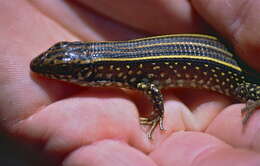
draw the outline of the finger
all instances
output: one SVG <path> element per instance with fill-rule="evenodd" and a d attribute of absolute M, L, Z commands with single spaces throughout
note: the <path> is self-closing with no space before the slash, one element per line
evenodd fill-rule
<path fill-rule="evenodd" d="M 206 91 L 198 90 L 183 90 L 178 92 L 176 94 L 180 100 L 185 104 L 188 109 L 189 107 L 189 111 L 183 111 L 182 114 L 182 119 L 185 123 L 186 129 L 184 130 L 199 131 L 204 131 L 212 121 L 224 108 L 230 104 L 229 100 L 223 96 L 219 94 Z"/>
<path fill-rule="evenodd" d="M 94 144 L 88 146 L 84 146 L 76 150 L 67 157 L 63 163 L 64 166 L 76 166 L 74 165 L 81 166 L 89 165 L 102 166 L 111 166 L 115 165 L 119 166 L 128 165 L 144 165 L 155 166 L 156 164 L 143 153 L 140 152 L 124 143 L 113 140 L 104 140 L 106 141 L 101 141 Z"/>
<path fill-rule="evenodd" d="M 203 166 L 210 165 L 215 166 L 220 165 L 227 166 L 232 164 L 237 165 L 256 165 L 260 163 L 260 156 L 257 152 L 248 151 L 240 149 L 233 148 L 230 146 L 212 136 L 206 134 L 194 132 L 179 132 L 174 134 L 170 137 L 162 144 L 155 150 L 149 156 L 159 165 L 178 165 L 182 166 L 183 165 L 187 166 L 192 165 L 198 165 Z"/>
<path fill-rule="evenodd" d="M 149 147 L 145 132 L 140 129 L 137 112 L 135 106 L 128 100 L 121 97 L 116 97 L 119 95 L 114 89 L 114 97 L 106 95 L 95 96 L 95 91 L 84 94 L 81 96 L 70 97 L 70 98 L 61 100 L 43 108 L 29 118 L 19 122 L 13 128 L 18 136 L 29 139 L 38 141 L 40 140 L 45 143 L 44 149 L 49 153 L 63 155 L 81 146 L 90 144 L 98 140 L 109 139 L 121 140 L 139 148 L 147 152 Z"/>
<path fill-rule="evenodd" d="M 207 129 L 206 132 L 222 140 L 235 147 L 241 148 L 245 148 L 256 151 L 260 152 L 260 147 L 259 140 L 258 142 L 260 136 L 259 125 L 260 111 L 256 111 L 249 119 L 247 124 L 245 125 L 242 124 L 242 120 L 241 109 L 245 106 L 242 104 L 233 105 L 227 108 L 217 116 Z"/>
<path fill-rule="evenodd" d="M 114 0 L 110 1 L 80 0 L 79 2 L 85 6 L 85 7 L 90 8 L 97 12 L 102 14 L 109 18 L 118 22 L 129 26 L 135 29 L 154 34 L 177 33 L 182 33 L 203 32 L 206 28 L 204 23 L 193 10 L 189 2 L 190 1 L 180 1 L 176 0 L 168 1 L 151 1 L 147 0 L 143 1 L 135 0 Z"/>
<path fill-rule="evenodd" d="M 61 25 L 67 29 L 82 40 L 114 40 L 136 38 L 142 36 L 143 34 L 136 31 L 115 21 L 114 21 L 95 12 L 89 8 L 77 2 L 73 1 L 57 1 L 47 0 L 43 1 L 39 0 L 33 0 L 29 2 L 38 9 L 44 14 L 56 21 Z"/>
<path fill-rule="evenodd" d="M 260 15 L 258 11 L 259 11 L 260 7 L 260 1 L 256 1 L 240 0 L 241 1 L 231 0 L 228 1 L 224 0 L 191 0 L 192 3 L 200 15 L 216 29 L 221 33 L 225 35 L 229 40 L 231 40 L 238 54 L 245 60 L 253 67 L 259 71 L 260 71 L 259 60 L 260 62 L 259 50 L 260 52 L 260 35 L 259 31 L 260 23 L 259 19 Z"/>

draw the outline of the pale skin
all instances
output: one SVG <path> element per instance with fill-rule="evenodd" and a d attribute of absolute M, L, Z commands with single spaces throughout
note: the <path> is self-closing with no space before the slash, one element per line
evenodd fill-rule
<path fill-rule="evenodd" d="M 41 144 L 42 149 L 37 149 L 51 156 L 55 160 L 54 165 L 75 166 L 98 165 L 160 165 L 164 166 L 173 165 L 186 166 L 193 165 L 239 165 L 259 165 L 260 161 L 259 125 L 260 117 L 260 111 L 256 111 L 244 128 L 241 122 L 242 118 L 240 111 L 244 104 L 231 104 L 231 99 L 214 93 L 196 90 L 168 90 L 163 92 L 165 99 L 165 114 L 164 125 L 167 130 L 162 132 L 156 127 L 152 142 L 146 137 L 147 126 L 140 127 L 138 119 L 140 114 L 145 114 L 151 110 L 149 102 L 140 93 L 114 88 L 83 88 L 53 80 L 46 79 L 30 73 L 29 64 L 31 59 L 55 43 L 62 40 L 69 41 L 81 40 L 85 41 L 94 40 L 123 40 L 152 35 L 176 33 L 206 33 L 214 31 L 207 25 L 212 27 L 233 44 L 240 57 L 260 72 L 260 43 L 260 23 L 259 18 L 260 2 L 245 0 L 196 0 L 186 1 L 170 0 L 166 1 L 132 0 L 113 0 L 107 1 L 81 0 L 77 3 L 67 1 L 39 0 L 14 0 L 1 2 L 0 27 L 0 90 L 0 121 L 1 129 L 19 140 Z"/>

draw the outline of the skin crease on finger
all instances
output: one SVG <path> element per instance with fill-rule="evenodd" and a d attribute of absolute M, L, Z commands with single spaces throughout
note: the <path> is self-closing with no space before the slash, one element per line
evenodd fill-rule
<path fill-rule="evenodd" d="M 80 115 L 98 116 L 97 119 L 102 117 L 109 121 L 106 117 L 112 117 L 113 121 L 107 122 L 101 126 L 97 126 L 100 132 L 103 131 L 107 132 L 106 128 L 102 127 L 106 124 L 112 123 L 111 127 L 108 133 L 112 133 L 111 135 L 123 134 L 125 132 L 133 132 L 127 139 L 137 140 L 136 142 L 132 141 L 130 145 L 143 152 L 147 152 L 152 150 L 165 151 L 158 154 L 169 154 L 164 157 L 170 157 L 167 159 L 183 159 L 187 153 L 184 148 L 185 148 L 190 152 L 197 152 L 197 147 L 191 148 L 187 148 L 191 145 L 197 145 L 203 148 L 209 139 L 204 133 L 195 132 L 201 134 L 197 139 L 194 138 L 194 133 L 190 135 L 181 134 L 187 132 L 176 132 L 172 130 L 173 134 L 168 139 L 166 134 L 162 134 L 157 129 L 155 139 L 160 141 L 160 136 L 164 138 L 160 142 L 166 141 L 171 142 L 178 139 L 175 139 L 174 134 L 180 135 L 179 140 L 184 140 L 186 137 L 188 141 L 179 142 L 173 146 L 168 146 L 168 150 L 164 150 L 165 146 L 158 145 L 153 148 L 151 148 L 149 140 L 145 136 L 145 132 L 140 129 L 137 119 L 137 111 L 133 103 L 129 100 L 119 95 L 120 100 L 114 99 L 107 99 L 94 98 L 95 101 L 103 101 L 98 103 L 104 104 L 103 105 L 102 111 L 98 111 L 94 113 L 84 111 L 87 107 L 92 105 L 93 109 L 90 109 L 94 112 L 96 106 L 93 106 L 96 102 L 93 102 L 93 98 L 74 96 L 74 97 L 55 102 L 47 107 L 49 109 L 42 109 L 29 118 L 16 125 L 15 127 L 23 137 L 37 141 L 41 141 L 47 136 L 51 136 L 44 140 L 46 146 L 45 149 L 48 152 L 56 153 L 61 153 L 73 151 L 79 147 L 88 148 L 88 143 L 97 141 L 95 135 L 99 133 L 95 131 L 92 124 L 96 123 L 92 121 L 86 121 L 89 116 L 82 116 Z M 12 19 L 8 19 L 3 25 L 9 27 L 10 31 L 7 31 L 2 35 L 5 39 L 7 46 L 16 44 L 17 50 L 13 48 L 8 48 L 6 53 L 2 53 L 7 60 L 2 61 L 5 62 L 9 62 L 1 64 L 2 68 L 7 67 L 6 73 L 11 81 L 10 88 L 6 89 L 10 92 L 5 95 L 2 94 L 1 99 L 4 103 L 8 99 L 14 100 L 21 105 L 10 104 L 5 106 L 4 110 L 8 110 L 7 112 L 1 111 L 1 117 L 8 117 L 7 114 L 12 114 L 12 117 L 16 118 L 22 114 L 28 115 L 34 114 L 30 111 L 37 110 L 41 105 L 53 103 L 49 98 L 49 97 L 39 85 L 32 81 L 29 75 L 28 65 L 30 61 L 30 59 L 42 51 L 54 42 L 61 40 L 76 40 L 77 38 L 69 33 L 66 29 L 56 22 L 49 18 L 41 15 L 41 13 L 29 7 L 22 6 L 22 2 L 18 0 L 17 4 L 20 8 L 8 6 L 9 10 L 5 12 L 13 15 L 11 18 L 19 15 L 19 20 L 17 17 L 16 21 L 12 22 Z M 171 116 L 166 116 L 166 126 L 168 127 L 167 123 L 175 121 L 175 114 L 172 113 L 177 104 L 173 104 L 167 100 L 166 107 L 166 113 Z M 121 113 L 111 112 L 113 116 L 109 115 L 110 111 L 103 108 L 105 107 L 109 102 L 111 108 L 116 105 L 114 102 L 118 105 L 122 104 L 122 108 L 117 110 Z M 222 122 L 228 122 L 230 118 L 229 116 L 223 116 L 223 121 L 215 122 L 215 128 L 219 131 L 224 129 L 220 129 Z M 181 101 L 182 101 L 189 106 L 194 108 L 199 107 L 200 104 L 205 104 L 194 99 L 195 103 L 189 103 L 180 97 Z M 259 158 L 255 152 L 252 156 L 252 152 L 245 151 L 245 159 L 249 160 L 253 162 L 253 158 Z M 12 69 L 5 65 L 10 64 L 10 59 L 5 57 L 13 55 L 12 59 L 17 60 L 16 64 L 20 64 L 21 66 L 12 65 Z M 81 158 L 76 158 L 74 162 L 84 160 L 82 159 L 87 159 L 88 155 L 83 151 L 79 151 Z M 241 123 L 240 108 L 236 108 L 233 112 L 237 112 L 236 121 Z M 176 126 L 176 130 L 184 129 L 188 126 L 182 122 L 177 122 L 182 127 L 179 127 L 172 123 L 171 125 Z M 88 134 L 85 130 L 92 133 L 93 139 L 86 144 L 85 139 L 90 138 Z M 153 160 L 163 159 L 164 156 L 157 155 L 154 154 L 150 156 L 157 159 Z M 218 132 L 214 132 L 214 127 L 207 131 L 209 131 L 218 138 Z M 253 145 L 249 143 L 247 145 L 243 145 L 243 148 L 248 149 Z M 204 140 L 201 144 L 194 144 L 195 140 Z M 115 158 L 113 154 L 117 151 L 112 149 L 109 154 Z M 138 152 L 138 156 L 143 156 L 145 161 L 148 157 Z M 256 130 L 252 129 L 251 135 L 248 135 L 252 138 L 253 132 L 258 132 L 256 127 Z M 7 25 L 11 25 L 18 28 L 14 30 Z M 61 91 L 65 89 L 59 89 L 57 85 L 56 91 Z M 188 90 L 186 93 L 190 94 L 194 92 Z M 204 126 L 193 123 L 197 125 L 193 128 L 199 128 L 196 126 Z M 232 149 L 234 155 L 237 149 Z M 72 106 L 69 110 L 66 106 Z M 213 119 L 216 116 L 208 116 Z M 113 122 L 115 120 L 121 122 L 119 123 Z M 221 137 L 225 140 L 230 140 L 227 138 Z M 256 142 L 253 146 L 259 146 Z M 177 98 L 169 96 L 170 99 Z M 78 106 L 73 107 L 73 103 L 77 105 Z M 202 114 L 200 114 L 201 117 L 206 117 Z M 15 91 L 9 91 L 9 89 L 13 89 Z M 126 155 L 127 157 L 128 153 L 121 153 Z M 191 161 L 187 159 L 181 161 Z M 219 161 L 224 161 L 222 157 Z M 4 18 L 8 18 L 3 15 L 1 16 Z M 124 110 L 128 107 L 129 111 Z M 123 138 L 128 137 L 124 134 Z M 241 156 L 238 161 L 243 159 Z M 1 6 L 5 6 L 4 2 Z M 3 80 L 6 81 L 6 79 L 2 77 Z M 65 105 L 67 101 L 69 105 Z M 187 118 L 189 122 L 191 118 Z M 123 122 L 127 120 L 127 124 Z M 3 126 L 6 122 L 2 122 Z M 118 137 L 114 137 L 118 141 Z M 226 143 L 232 143 L 232 139 L 231 141 Z M 94 151 L 98 151 L 98 149 L 94 149 Z M 170 160 L 162 160 L 166 162 Z M 51 81 L 49 86 L 52 86 Z M 8 125 L 10 130 L 11 125 Z M 7 52 L 11 50 L 14 52 Z M 12 74 L 8 75 L 10 71 Z M 80 106 L 78 110 L 76 107 Z M 58 107 L 61 109 L 54 109 Z M 219 111 L 212 111 L 213 113 Z M 234 125 L 233 128 L 238 127 Z M 18 39 L 23 42 L 17 41 Z M 181 118 L 184 115 L 180 115 Z M 120 153 L 116 154 L 120 156 Z M 177 157 L 173 157 L 171 156 L 179 156 Z M 84 165 L 85 162 L 80 165 Z M 221 107 L 224 106 L 220 104 Z M 251 156 L 250 158 L 246 156 Z M 218 109 L 220 109 L 218 105 Z M 249 123 L 248 127 L 250 127 Z M 158 165 L 159 161 L 157 161 Z"/>

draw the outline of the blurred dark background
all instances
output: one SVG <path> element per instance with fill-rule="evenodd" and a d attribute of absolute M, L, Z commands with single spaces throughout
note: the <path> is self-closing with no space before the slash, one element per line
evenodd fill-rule
<path fill-rule="evenodd" d="M 19 143 L 13 139 L 8 136 L 3 134 L 4 133 L 0 133 L 0 166 L 41 166 L 46 165 L 46 162 L 40 157 L 41 155 L 34 149 L 26 145 Z"/>

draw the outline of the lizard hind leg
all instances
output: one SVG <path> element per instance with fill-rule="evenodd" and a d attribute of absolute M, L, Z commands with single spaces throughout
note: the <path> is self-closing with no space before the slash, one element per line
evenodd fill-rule
<path fill-rule="evenodd" d="M 242 119 L 243 124 L 246 124 L 249 119 L 253 113 L 258 109 L 256 108 L 260 108 L 260 88 L 259 84 L 247 82 L 244 82 L 239 85 L 236 90 L 237 96 L 241 97 L 244 101 L 248 101 L 246 103 L 245 109 L 244 107 L 241 111 L 242 117 L 243 115 L 243 121 Z"/>
<path fill-rule="evenodd" d="M 243 120 L 242 123 L 245 124 L 246 124 L 248 120 L 251 116 L 256 110 L 256 109 L 260 107 L 260 100 L 255 101 L 251 100 L 248 100 L 245 107 L 241 110 L 242 116 L 243 116 Z"/>

